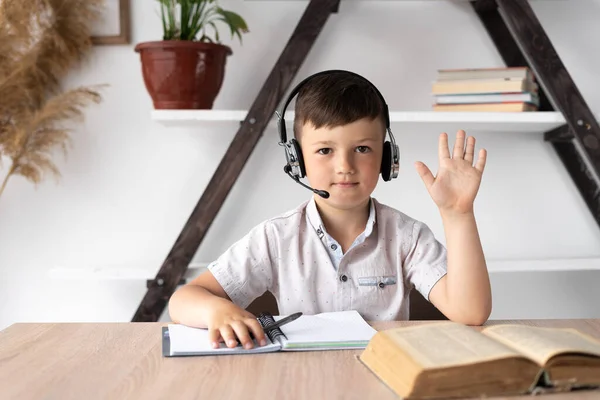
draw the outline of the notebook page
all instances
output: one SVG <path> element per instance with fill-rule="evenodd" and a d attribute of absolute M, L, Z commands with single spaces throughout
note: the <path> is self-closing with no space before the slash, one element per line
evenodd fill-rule
<path fill-rule="evenodd" d="M 207 329 L 195 328 L 179 324 L 168 324 L 170 343 L 170 354 L 174 356 L 179 355 L 206 355 L 262 353 L 278 351 L 281 347 L 280 343 L 273 343 L 267 338 L 267 346 L 260 346 L 255 342 L 255 348 L 247 350 L 240 345 L 234 348 L 228 348 L 221 342 L 221 347 L 217 349 L 213 349 L 210 343 Z"/>
<path fill-rule="evenodd" d="M 377 331 L 368 324 L 357 311 L 330 312 L 313 315 L 304 315 L 280 328 L 288 340 L 283 339 L 283 349 L 292 350 L 358 349 L 365 348 L 369 341 Z M 284 316 L 276 316 L 277 321 Z"/>

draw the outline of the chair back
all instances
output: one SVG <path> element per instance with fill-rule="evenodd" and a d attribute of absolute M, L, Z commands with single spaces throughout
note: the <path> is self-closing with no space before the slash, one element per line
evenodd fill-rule
<path fill-rule="evenodd" d="M 423 297 L 418 291 L 413 289 L 410 294 L 410 320 L 447 320 L 447 318 L 432 304 Z M 247 308 L 247 310 L 257 316 L 259 314 L 266 311 L 271 313 L 273 315 L 279 315 L 277 304 L 274 296 L 269 292 L 265 292 L 263 295 L 253 301 Z"/>

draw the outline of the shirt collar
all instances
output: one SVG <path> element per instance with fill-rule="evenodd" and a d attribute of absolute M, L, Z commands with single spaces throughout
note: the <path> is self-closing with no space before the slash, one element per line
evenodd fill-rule
<path fill-rule="evenodd" d="M 306 207 L 306 211 L 308 219 L 312 226 L 318 234 L 319 238 L 323 238 L 325 234 L 325 229 L 321 218 L 317 208 L 316 203 L 313 196 L 308 202 Z M 369 237 L 373 231 L 373 227 L 376 221 L 376 217 L 375 202 L 373 198 L 370 199 L 369 216 L 365 228 L 364 233 L 365 237 Z"/>

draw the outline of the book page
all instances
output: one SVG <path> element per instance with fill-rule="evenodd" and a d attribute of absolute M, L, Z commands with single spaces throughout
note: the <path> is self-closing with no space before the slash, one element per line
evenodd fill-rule
<path fill-rule="evenodd" d="M 560 353 L 567 352 L 584 353 L 600 357 L 600 342 L 581 334 L 576 330 L 571 328 L 565 329 L 536 327 L 523 325 L 501 325 L 491 326 L 484 329 L 483 333 L 500 341 L 520 352 L 532 359 L 542 366 L 552 357 Z"/>
<path fill-rule="evenodd" d="M 401 347 L 418 363 L 424 368 L 439 368 L 514 357 L 523 357 L 518 352 L 504 345 L 493 340 L 468 326 L 451 322 L 444 322 L 440 323 L 429 323 L 421 325 L 385 331 L 395 343 Z"/>

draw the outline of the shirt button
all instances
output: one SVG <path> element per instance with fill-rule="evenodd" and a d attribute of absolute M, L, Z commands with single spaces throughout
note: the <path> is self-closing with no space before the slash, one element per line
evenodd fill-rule
<path fill-rule="evenodd" d="M 341 274 L 340 279 L 342 282 L 346 282 L 348 278 L 347 277 L 346 275 L 342 275 Z"/>
<path fill-rule="evenodd" d="M 386 285 L 382 282 L 381 282 L 378 284 L 379 288 L 383 289 L 385 286 Z"/>
<path fill-rule="evenodd" d="M 337 245 L 336 244 L 332 244 L 331 247 L 331 249 L 336 250 L 337 249 Z"/>

